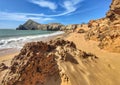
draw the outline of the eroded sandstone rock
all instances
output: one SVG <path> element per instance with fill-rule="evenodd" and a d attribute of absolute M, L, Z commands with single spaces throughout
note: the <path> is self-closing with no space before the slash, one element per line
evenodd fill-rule
<path fill-rule="evenodd" d="M 84 60 L 90 60 L 92 61 L 97 59 L 97 57 L 91 54 L 87 54 L 87 53 L 80 50 L 77 50 L 75 44 L 72 42 L 67 41 L 63 40 L 55 40 L 53 41 L 48 42 L 50 43 L 36 42 L 28 43 L 23 47 L 18 55 L 14 57 L 12 61 L 11 60 L 11 65 L 8 70 L 6 74 L 2 80 L 2 81 L 1 85 L 50 85 L 51 81 L 52 81 L 52 85 L 60 85 L 62 81 L 61 78 L 61 74 L 67 75 L 64 73 L 60 71 L 64 70 L 60 68 L 61 64 L 61 62 L 67 62 L 75 64 L 79 64 L 78 60 L 75 58 L 78 57 Z M 70 81 L 69 76 L 64 76 L 66 80 L 66 82 Z"/>
<path fill-rule="evenodd" d="M 8 66 L 7 66 L 3 63 L 1 63 L 0 66 L 0 71 L 3 71 L 9 68 Z"/>
<path fill-rule="evenodd" d="M 120 0 L 113 0 L 111 5 L 110 8 L 110 9 L 107 13 L 105 18 L 103 18 L 96 20 L 91 20 L 88 24 L 88 25 L 91 29 L 86 33 L 85 38 L 88 39 L 95 40 L 100 42 L 99 47 L 105 49 L 116 52 L 120 52 L 120 45 L 119 43 L 120 39 L 119 41 L 120 35 Z"/>

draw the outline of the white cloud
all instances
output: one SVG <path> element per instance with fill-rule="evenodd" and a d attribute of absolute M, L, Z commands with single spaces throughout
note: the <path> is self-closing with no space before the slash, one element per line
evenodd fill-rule
<path fill-rule="evenodd" d="M 0 20 L 8 20 L 21 21 L 25 21 L 29 19 L 31 19 L 36 20 L 40 22 L 44 22 L 49 20 L 53 20 L 55 19 L 51 17 L 54 17 L 61 16 L 65 15 L 70 14 L 76 11 L 78 7 L 77 8 L 77 4 L 81 3 L 81 2 L 85 0 L 65 0 L 62 4 L 62 6 L 65 10 L 61 13 L 57 14 L 53 15 L 55 14 L 51 15 L 49 15 L 41 13 L 40 14 L 38 13 L 39 14 L 33 13 L 16 13 L 2 12 L 0 10 Z M 53 10 L 57 8 L 56 5 L 52 2 L 44 0 L 32 0 L 32 2 L 36 2 L 36 5 L 38 1 L 40 3 L 38 4 L 42 7 L 47 7 Z"/>
<path fill-rule="evenodd" d="M 50 17 L 54 17 L 66 15 L 72 13 L 76 11 L 78 7 L 77 8 L 77 4 L 78 4 L 84 1 L 85 0 L 65 0 L 61 6 L 66 10 L 61 13 L 53 15 L 44 15 Z"/>
<path fill-rule="evenodd" d="M 85 0 L 65 0 L 61 6 L 66 10 L 61 13 L 53 15 L 44 15 L 50 17 L 54 17 L 66 15 L 76 11 L 78 7 L 77 8 L 77 4 L 78 4 L 84 1 Z"/>
<path fill-rule="evenodd" d="M 38 20 L 36 21 L 42 22 L 50 20 L 53 20 L 53 18 L 45 17 L 44 14 L 39 14 L 25 13 L 12 13 L 4 12 L 0 12 L 0 20 L 8 20 L 21 21 L 25 21 L 29 19 Z"/>
<path fill-rule="evenodd" d="M 74 11 L 76 10 L 76 7 L 74 7 L 74 4 L 70 1 L 65 1 L 63 5 L 66 10 L 67 11 L 71 11 L 69 12 Z"/>
<path fill-rule="evenodd" d="M 43 0 L 33 0 L 29 1 L 40 6 L 41 7 L 45 7 L 50 9 L 53 10 L 57 9 L 57 5 L 54 3 L 49 1 Z"/>
<path fill-rule="evenodd" d="M 63 6 L 65 9 L 66 10 L 65 13 L 69 13 L 73 12 L 77 10 L 77 5 L 76 7 L 77 4 L 82 2 L 84 0 L 66 0 L 63 2 Z"/>
<path fill-rule="evenodd" d="M 66 15 L 76 11 L 78 7 L 77 8 L 77 4 L 81 3 L 81 2 L 85 0 L 64 0 L 61 6 L 62 7 L 65 9 L 62 13 L 57 14 L 53 15 L 49 15 L 45 14 L 47 15 L 43 14 L 43 16 L 54 17 Z M 57 8 L 57 4 L 56 4 L 53 2 L 48 1 L 44 0 L 31 0 L 33 1 L 29 1 L 40 6 L 41 7 L 47 7 L 52 10 L 58 9 Z"/>

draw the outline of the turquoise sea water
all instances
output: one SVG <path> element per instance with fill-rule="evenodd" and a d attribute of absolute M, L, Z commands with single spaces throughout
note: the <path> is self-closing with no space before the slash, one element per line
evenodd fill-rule
<path fill-rule="evenodd" d="M 34 30 L 22 30 L 8 29 L 0 29 L 0 39 L 3 38 L 17 37 L 27 36 L 32 35 L 36 35 L 49 34 L 54 33 L 54 31 L 48 31 Z"/>
<path fill-rule="evenodd" d="M 65 32 L 59 31 L 48 31 L 34 30 L 22 30 L 8 29 L 0 29 L 0 49 L 11 48 L 18 48 L 22 46 L 23 46 L 24 43 L 34 41 L 32 40 L 36 41 L 41 39 L 39 38 L 42 38 L 56 35 L 64 33 Z"/>

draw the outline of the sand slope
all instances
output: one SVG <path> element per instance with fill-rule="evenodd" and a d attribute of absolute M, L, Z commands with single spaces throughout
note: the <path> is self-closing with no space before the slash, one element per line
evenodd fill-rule
<path fill-rule="evenodd" d="M 82 50 L 88 53 L 92 53 L 92 54 L 96 55 L 96 57 L 92 57 L 84 58 L 81 57 L 76 55 L 78 52 L 77 51 L 73 52 L 70 53 L 71 55 L 67 55 L 69 58 L 72 57 L 77 61 L 77 63 L 65 61 L 62 61 L 58 59 L 57 62 L 58 65 L 60 70 L 60 78 L 61 76 L 60 82 L 55 81 L 57 82 L 52 81 L 52 78 L 50 78 L 48 82 L 45 85 L 79 85 L 119 85 L 120 83 L 119 79 L 120 79 L 120 60 L 120 54 L 118 53 L 112 53 L 108 51 L 102 50 L 98 47 L 98 42 L 90 40 L 88 41 L 87 42 L 84 38 L 84 34 L 75 33 L 71 33 L 63 39 L 67 40 L 72 41 L 76 44 L 77 48 L 77 49 Z M 13 55 L 8 56 L 5 57 L 1 60 L 7 60 L 7 61 L 3 63 L 7 64 L 10 60 L 11 61 Z M 2 72 L 1 73 L 1 80 L 4 75 L 2 74 L 5 74 L 7 70 Z M 60 51 L 60 53 L 65 53 L 61 51 L 63 51 L 64 51 L 62 48 L 62 50 L 58 47 L 59 48 L 55 49 Z M 77 56 L 71 56 L 74 55 L 75 55 Z M 75 54 L 74 54 L 75 52 L 77 53 Z M 81 54 L 83 53 L 82 51 Z M 74 51 L 74 49 L 72 50 Z M 67 59 L 67 57 L 65 58 Z"/>
<path fill-rule="evenodd" d="M 80 64 L 76 66 L 68 64 L 67 66 L 67 64 L 63 65 L 63 68 L 68 68 L 65 70 L 66 72 L 69 76 L 71 81 L 72 81 L 72 85 L 119 85 L 120 83 L 119 78 L 120 80 L 120 61 L 119 63 L 120 59 L 120 54 L 118 53 L 110 53 L 110 52 L 99 49 L 97 45 L 98 45 L 98 42 L 92 41 L 93 40 L 87 41 L 84 39 L 84 34 L 72 33 L 66 38 L 64 39 L 71 41 L 72 41 L 76 44 L 77 48 L 83 50 L 83 51 L 92 53 L 96 55 L 99 59 L 95 62 L 91 61 L 90 63 L 90 61 L 86 61 L 86 63 L 78 63 Z M 80 60 L 78 57 L 77 60 Z M 74 69 L 74 71 L 71 70 Z"/>

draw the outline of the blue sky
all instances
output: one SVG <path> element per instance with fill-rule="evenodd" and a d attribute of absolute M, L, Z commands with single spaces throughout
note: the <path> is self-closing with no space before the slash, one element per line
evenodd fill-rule
<path fill-rule="evenodd" d="M 109 9 L 109 5 L 111 4 L 111 0 L 0 0 L 0 28 L 15 28 L 22 24 L 29 19 L 32 19 L 40 23 L 44 23 L 45 24 L 55 22 L 65 24 L 79 24 L 85 22 L 86 24 L 89 20 L 94 19 L 98 19 L 105 16 L 106 13 Z"/>

